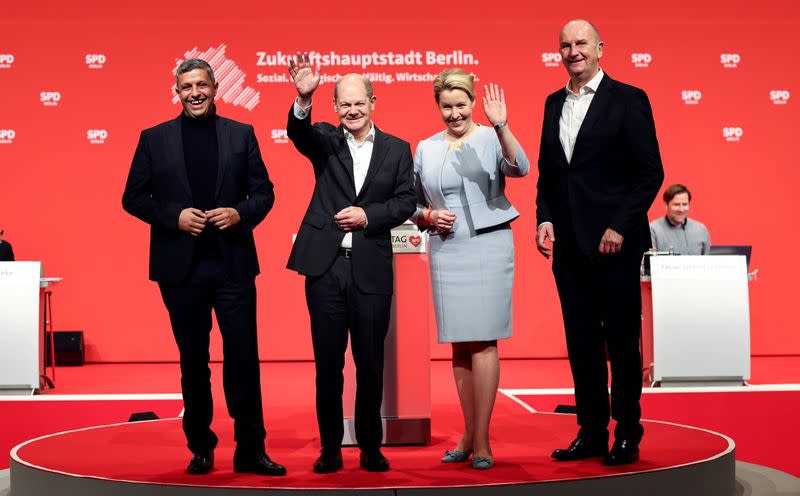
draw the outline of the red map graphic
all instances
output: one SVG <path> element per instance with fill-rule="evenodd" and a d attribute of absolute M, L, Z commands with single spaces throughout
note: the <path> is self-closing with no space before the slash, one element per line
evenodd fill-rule
<path fill-rule="evenodd" d="M 185 60 L 191 58 L 199 58 L 208 62 L 211 66 L 218 84 L 216 99 L 232 105 L 242 107 L 251 112 L 260 102 L 260 92 L 244 85 L 246 75 L 234 61 L 225 56 L 227 45 L 221 44 L 217 47 L 202 52 L 195 47 L 185 52 L 183 59 L 176 59 L 176 64 L 172 72 L 175 74 L 180 64 Z M 174 88 L 170 87 L 173 103 L 178 103 L 179 98 L 174 92 Z"/>

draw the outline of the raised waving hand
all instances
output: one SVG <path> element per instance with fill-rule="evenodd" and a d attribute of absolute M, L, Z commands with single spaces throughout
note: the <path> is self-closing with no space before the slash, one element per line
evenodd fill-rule
<path fill-rule="evenodd" d="M 489 86 L 484 86 L 484 93 L 483 100 L 484 112 L 487 118 L 493 126 L 505 124 L 507 121 L 507 112 L 504 94 L 503 90 L 496 84 L 490 82 Z"/>
<path fill-rule="evenodd" d="M 308 53 L 302 53 L 298 52 L 294 57 L 290 57 L 288 69 L 292 80 L 298 92 L 301 106 L 307 106 L 310 102 L 312 94 L 316 90 L 320 83 L 320 63 L 318 62 L 315 69 L 312 67 Z"/>

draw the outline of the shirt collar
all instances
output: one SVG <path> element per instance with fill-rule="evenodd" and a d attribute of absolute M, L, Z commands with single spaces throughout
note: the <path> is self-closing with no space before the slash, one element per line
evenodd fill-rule
<path fill-rule="evenodd" d="M 684 219 L 684 221 L 678 226 L 674 225 L 665 214 L 664 219 L 665 223 L 670 227 L 677 228 L 685 228 L 688 222 L 688 217 Z"/>
<path fill-rule="evenodd" d="M 579 92 L 581 96 L 589 92 L 595 93 L 604 75 L 603 69 L 599 69 L 598 73 L 585 85 L 580 88 Z M 570 89 L 569 85 L 570 81 L 568 80 L 565 86 L 565 90 L 569 96 L 570 95 L 577 96 Z"/>
<path fill-rule="evenodd" d="M 376 130 L 374 123 L 370 122 L 370 126 L 371 126 L 370 130 L 362 143 L 368 141 L 373 142 L 373 144 L 375 140 Z M 344 135 L 347 141 L 351 141 L 356 142 L 354 135 L 344 128 L 343 127 Z"/>

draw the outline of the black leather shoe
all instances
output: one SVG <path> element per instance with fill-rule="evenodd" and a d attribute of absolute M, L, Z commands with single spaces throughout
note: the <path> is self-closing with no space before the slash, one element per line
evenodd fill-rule
<path fill-rule="evenodd" d="M 606 444 L 596 443 L 591 443 L 580 437 L 574 440 L 567 449 L 557 449 L 553 451 L 551 457 L 557 461 L 574 461 L 588 458 L 605 456 L 608 452 L 608 448 Z"/>
<path fill-rule="evenodd" d="M 369 453 L 362 451 L 360 455 L 360 466 L 370 472 L 384 472 L 390 469 L 389 463 L 385 456 L 379 450 Z"/>
<path fill-rule="evenodd" d="M 631 441 L 622 439 L 624 440 L 615 440 L 611 450 L 609 452 L 603 459 L 603 465 L 612 466 L 631 464 L 632 463 L 639 460 L 639 447 Z"/>
<path fill-rule="evenodd" d="M 212 451 L 206 454 L 194 454 L 187 468 L 187 472 L 194 475 L 201 475 L 209 473 L 213 469 L 214 461 L 214 452 Z"/>
<path fill-rule="evenodd" d="M 335 472 L 343 467 L 342 454 L 341 449 L 327 449 L 323 448 L 319 456 L 313 465 L 313 471 L 316 473 L 331 473 Z"/>
<path fill-rule="evenodd" d="M 234 454 L 234 472 L 245 473 L 253 473 L 262 475 L 277 476 L 281 476 L 286 475 L 286 468 L 278 463 L 274 462 L 263 452 L 246 455 L 240 455 Z"/>

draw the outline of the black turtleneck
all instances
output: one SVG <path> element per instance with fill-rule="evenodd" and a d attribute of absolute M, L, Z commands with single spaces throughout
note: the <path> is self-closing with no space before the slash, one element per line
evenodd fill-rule
<path fill-rule="evenodd" d="M 181 124 L 184 158 L 188 178 L 193 198 L 193 207 L 205 211 L 215 208 L 215 194 L 218 172 L 218 143 L 216 129 L 216 117 L 214 113 L 200 118 L 193 118 L 181 113 Z M 195 252 L 195 260 L 202 260 L 219 257 L 219 250 L 215 239 L 218 233 L 213 226 L 207 225 L 199 237 Z"/>

